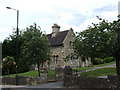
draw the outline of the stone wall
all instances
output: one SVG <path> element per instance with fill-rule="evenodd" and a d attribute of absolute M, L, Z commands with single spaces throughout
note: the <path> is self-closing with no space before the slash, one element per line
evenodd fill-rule
<path fill-rule="evenodd" d="M 108 76 L 108 78 L 99 78 L 91 77 L 77 76 L 71 76 L 68 75 L 64 76 L 64 87 L 75 88 L 117 88 L 118 84 L 119 86 L 118 81 L 118 77 L 113 75 Z"/>
<path fill-rule="evenodd" d="M 9 77 L 11 76 L 7 77 L 9 76 L 5 77 L 0 77 L 0 80 L 2 80 L 2 83 L 0 84 L 7 85 L 15 85 L 16 84 L 16 78 L 18 82 L 17 83 L 19 85 L 34 85 L 50 82 L 54 82 L 63 80 L 63 68 L 59 67 L 55 68 L 55 76 L 51 78 L 46 77 L 48 76 L 48 75 L 47 71 L 48 73 L 47 69 L 43 68 L 41 68 L 40 72 L 40 74 L 41 72 L 40 77 L 31 77 L 21 76 L 17 76 L 17 78 L 15 77 Z"/>
<path fill-rule="evenodd" d="M 49 79 L 44 79 L 40 77 L 41 78 L 37 77 L 28 77 L 22 76 L 18 76 L 18 85 L 34 85 L 46 83 L 51 81 L 55 81 L 54 82 L 62 80 L 62 77 L 57 77 L 59 76 Z M 14 77 L 1 77 L 2 79 L 2 84 L 5 85 L 15 85 L 16 83 L 16 78 Z"/>

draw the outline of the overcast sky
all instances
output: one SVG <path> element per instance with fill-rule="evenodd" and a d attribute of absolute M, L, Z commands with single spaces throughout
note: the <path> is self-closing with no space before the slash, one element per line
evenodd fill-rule
<path fill-rule="evenodd" d="M 79 32 L 84 30 L 89 26 L 87 25 L 91 25 L 91 23 L 97 23 L 98 21 L 96 17 L 97 16 L 99 16 L 103 18 L 109 20 L 107 21 L 112 21 L 117 19 L 118 11 L 118 1 L 120 0 L 0 0 L 0 41 L 2 41 L 7 37 L 12 34 L 13 30 L 13 28 L 16 28 L 16 16 L 17 12 L 6 8 L 8 6 L 19 10 L 20 14 L 19 15 L 19 26 L 20 30 L 22 30 L 31 25 L 34 23 L 35 23 L 41 27 L 42 31 L 44 31 L 48 34 L 52 32 L 52 28 L 51 28 L 54 23 L 57 23 L 60 27 L 61 25 L 61 31 L 71 29 L 69 28 L 73 28 L 74 32 Z"/>

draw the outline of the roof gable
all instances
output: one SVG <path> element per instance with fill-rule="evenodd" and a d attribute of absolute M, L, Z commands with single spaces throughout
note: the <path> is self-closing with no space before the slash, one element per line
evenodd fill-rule
<path fill-rule="evenodd" d="M 48 34 L 47 36 L 51 46 L 54 47 L 55 46 L 59 46 L 63 45 L 63 42 L 66 36 L 69 31 L 70 30 L 66 30 L 66 31 L 57 32 L 56 36 L 54 37 L 52 37 L 52 34 Z"/>

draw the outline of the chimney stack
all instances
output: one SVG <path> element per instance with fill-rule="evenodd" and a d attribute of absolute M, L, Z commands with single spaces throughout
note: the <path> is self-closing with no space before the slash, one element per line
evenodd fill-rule
<path fill-rule="evenodd" d="M 59 26 L 56 24 L 55 23 L 52 27 L 52 37 L 55 37 L 58 31 L 59 33 L 60 30 L 60 26 Z"/>

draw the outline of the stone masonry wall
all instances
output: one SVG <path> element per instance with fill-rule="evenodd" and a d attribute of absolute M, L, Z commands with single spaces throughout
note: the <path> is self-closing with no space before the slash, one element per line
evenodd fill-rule
<path fill-rule="evenodd" d="M 118 77 L 117 76 L 113 76 L 112 74 L 112 76 L 108 76 L 108 78 L 99 78 L 91 77 L 77 76 L 70 76 L 66 75 L 65 77 L 64 75 L 64 87 L 68 87 L 71 88 L 69 87 L 74 88 L 117 88 L 118 84 Z"/>

